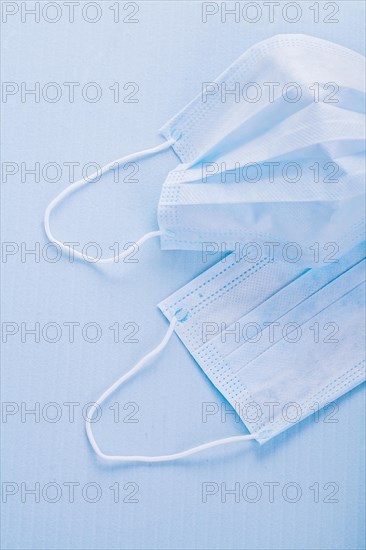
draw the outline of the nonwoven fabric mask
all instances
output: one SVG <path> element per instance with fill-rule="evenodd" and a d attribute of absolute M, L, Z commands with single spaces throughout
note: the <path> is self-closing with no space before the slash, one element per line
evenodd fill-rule
<path fill-rule="evenodd" d="M 365 61 L 363 56 L 342 46 L 310 36 L 289 34 L 276 36 L 252 46 L 216 80 L 202 85 L 202 92 L 160 130 L 166 141 L 159 146 L 113 161 L 91 176 L 70 185 L 51 202 L 45 212 L 44 221 L 47 237 L 67 253 L 71 248 L 53 236 L 50 227 L 50 215 L 55 206 L 74 191 L 112 168 L 172 148 L 181 162 L 170 174 L 163 185 L 157 213 L 159 229 L 149 232 L 135 242 L 139 246 L 152 237 L 161 237 L 161 249 L 178 249 L 201 250 L 209 243 L 224 246 L 227 251 L 235 250 L 238 243 L 256 243 L 265 250 L 268 243 L 285 246 L 289 242 L 297 246 L 301 258 L 307 267 L 319 266 L 319 260 L 314 260 L 314 242 L 323 247 L 333 244 L 340 256 L 361 240 L 364 222 L 365 130 Z M 99 263 L 117 262 L 132 253 L 130 247 L 117 256 L 99 259 Z M 74 256 L 90 261 L 96 261 L 74 250 Z"/>
<path fill-rule="evenodd" d="M 118 380 L 95 401 L 86 424 L 86 430 L 91 445 L 99 457 L 110 462 L 159 462 L 176 460 L 215 446 L 252 439 L 262 444 L 338 398 L 365 380 L 365 242 L 352 249 L 337 262 L 315 269 L 303 269 L 287 262 L 265 258 L 255 262 L 232 253 L 159 304 L 161 310 L 171 323 L 161 343 Z M 163 350 L 175 332 L 211 381 L 237 412 L 250 433 L 216 440 L 178 453 L 159 456 L 107 455 L 99 448 L 92 431 L 92 420 L 99 407 L 126 381 Z"/>

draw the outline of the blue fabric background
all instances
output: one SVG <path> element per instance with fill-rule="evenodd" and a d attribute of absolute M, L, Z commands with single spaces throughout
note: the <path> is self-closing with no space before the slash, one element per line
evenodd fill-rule
<path fill-rule="evenodd" d="M 97 2 L 103 16 L 94 25 L 81 18 L 82 1 L 75 9 L 75 22 L 69 23 L 65 5 L 61 1 L 62 18 L 57 22 L 21 20 L 20 10 L 3 24 L 3 81 L 27 84 L 57 82 L 63 90 L 62 98 L 54 103 L 28 97 L 23 103 L 19 92 L 2 105 L 6 138 L 2 162 L 15 162 L 20 171 L 3 182 L 3 240 L 21 248 L 40 246 L 41 259 L 18 252 L 3 261 L 4 308 L 2 320 L 20 328 L 3 346 L 2 400 L 20 408 L 40 406 L 40 421 L 29 415 L 22 419 L 20 412 L 3 418 L 3 482 L 20 489 L 3 504 L 3 549 L 364 549 L 364 388 L 360 387 L 338 401 L 339 410 L 320 412 L 261 448 L 253 442 L 215 450 L 174 464 L 114 466 L 99 463 L 86 441 L 81 410 L 160 339 L 168 324 L 155 305 L 208 267 L 197 252 L 161 252 L 157 240 L 148 243 L 138 256 L 138 263 L 103 267 L 62 260 L 52 264 L 41 256 L 46 241 L 41 220 L 47 203 L 68 184 L 66 162 L 103 164 L 128 153 L 161 143 L 157 130 L 200 91 L 202 82 L 214 79 L 251 44 L 278 33 L 307 33 L 337 42 L 363 53 L 364 2 L 356 1 L 337 2 L 339 23 L 322 21 L 333 10 L 320 1 L 320 23 L 314 23 L 313 2 L 300 1 L 302 16 L 297 23 L 286 22 L 282 14 L 283 1 L 272 24 L 264 13 L 257 23 L 221 21 L 219 13 L 203 24 L 201 2 L 138 2 L 137 23 L 113 22 L 113 1 Z M 175 336 L 161 357 L 117 394 L 110 404 L 118 401 L 122 418 L 116 423 L 108 406 L 94 430 L 105 452 L 161 454 L 175 451 L 213 439 L 247 431 L 231 414 L 222 420 L 219 413 L 202 422 L 202 403 L 211 402 L 224 407 L 224 401 Z M 52 217 L 55 234 L 64 241 L 99 242 L 106 249 L 116 241 L 132 241 L 156 226 L 156 211 L 161 186 L 167 172 L 178 163 L 172 151 L 139 163 L 138 183 L 114 182 L 112 174 L 72 196 Z M 51 344 L 42 333 L 38 344 L 31 335 L 22 342 L 21 323 L 36 324 L 57 323 L 63 330 L 59 341 Z M 38 162 L 41 168 L 52 161 L 63 167 L 62 178 L 54 183 L 20 173 Z M 137 103 L 114 102 L 110 86 L 119 81 L 122 95 L 125 82 L 138 83 Z M 96 104 L 82 100 L 80 90 L 88 82 L 98 82 L 104 94 Z M 92 344 L 82 337 L 81 328 L 93 321 L 103 332 L 98 342 Z M 114 342 L 112 325 L 119 324 L 122 341 L 131 331 L 128 321 L 138 325 L 137 342 Z M 65 82 L 79 82 L 74 103 L 67 101 Z M 21 482 L 29 488 L 40 483 L 40 499 L 22 493 Z M 102 498 L 92 504 L 93 486 L 85 497 L 87 483 L 98 484 Z M 76 322 L 74 343 L 69 342 L 66 322 Z M 48 420 L 56 411 L 46 403 L 57 403 L 62 415 L 58 422 Z M 69 422 L 67 402 L 76 402 L 74 422 Z M 76 482 L 74 503 L 70 501 L 66 484 Z M 215 494 L 202 499 L 203 484 L 208 482 Z M 236 486 L 241 492 L 237 503 L 233 494 L 223 494 Z M 135 9 L 121 3 L 121 18 Z M 55 487 L 63 489 L 59 500 L 52 503 Z M 276 483 L 273 500 L 269 498 L 268 483 Z M 335 486 L 340 487 L 334 502 L 327 502 Z M 114 501 L 116 483 L 120 487 L 119 503 Z M 294 482 L 301 497 L 293 503 L 294 487 Z M 21 9 L 24 2 L 7 2 Z"/>

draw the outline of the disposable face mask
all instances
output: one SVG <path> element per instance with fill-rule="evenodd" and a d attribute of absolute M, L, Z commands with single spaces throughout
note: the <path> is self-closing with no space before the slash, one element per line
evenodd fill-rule
<path fill-rule="evenodd" d="M 238 243 L 257 243 L 265 252 L 269 244 L 283 255 L 283 246 L 292 241 L 297 248 L 297 255 L 308 266 L 318 265 L 322 259 L 314 258 L 314 244 L 325 248 L 331 243 L 339 256 L 360 241 L 364 220 L 364 165 L 365 102 L 364 57 L 344 47 L 316 38 L 303 35 L 280 35 L 254 45 L 213 82 L 205 83 L 200 94 L 160 130 L 167 141 L 157 147 L 136 153 L 112 162 L 86 180 L 80 180 L 67 188 L 51 202 L 45 213 L 44 223 L 48 238 L 70 254 L 69 247 L 54 237 L 50 228 L 50 215 L 54 207 L 69 194 L 115 166 L 140 159 L 172 147 L 181 162 L 168 176 L 163 185 L 158 210 L 159 229 L 148 233 L 135 242 L 139 246 L 152 237 L 161 236 L 161 248 L 200 250 L 207 245 L 224 246 L 226 251 L 235 250 Z M 99 263 L 118 262 L 132 252 L 129 248 L 116 257 L 100 259 Z M 75 250 L 74 256 L 94 262 Z"/>
<path fill-rule="evenodd" d="M 93 410 L 97 410 L 110 395 L 164 348 L 175 331 L 207 376 L 237 412 L 251 434 L 225 438 L 174 454 L 159 456 L 127 456 L 107 455 L 101 451 L 93 436 L 91 422 L 86 423 L 88 438 L 95 452 L 102 458 L 111 462 L 126 462 L 131 461 L 154 462 L 176 460 L 215 446 L 253 439 L 262 444 L 357 386 L 365 379 L 365 327 L 364 314 L 365 292 L 365 243 L 361 243 L 336 262 L 325 267 L 303 270 L 286 262 L 265 258 L 258 262 L 252 262 L 233 253 L 158 305 L 170 322 L 169 328 L 161 343 L 107 390 L 96 402 Z"/>

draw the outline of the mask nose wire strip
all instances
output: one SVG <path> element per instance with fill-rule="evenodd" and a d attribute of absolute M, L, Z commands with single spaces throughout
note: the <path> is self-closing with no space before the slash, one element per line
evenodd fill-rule
<path fill-rule="evenodd" d="M 158 153 L 167 149 L 175 143 L 176 139 L 170 139 L 158 146 L 128 155 L 109 163 L 87 178 L 83 178 L 67 187 L 49 203 L 45 211 L 44 218 L 44 226 L 48 239 L 59 246 L 63 251 L 87 261 L 95 262 L 95 258 L 90 258 L 75 250 L 55 238 L 52 233 L 50 227 L 50 216 L 54 208 L 69 195 L 86 184 L 91 183 L 94 178 L 99 177 L 117 165 L 121 165 Z M 135 250 L 134 246 L 130 246 L 117 256 L 98 260 L 98 263 L 110 263 L 115 262 L 119 259 L 123 260 L 128 255 Z M 163 231 L 152 231 L 142 236 L 135 244 L 140 246 L 149 239 L 162 235 Z"/>
<path fill-rule="evenodd" d="M 171 321 L 168 329 L 163 339 L 156 347 L 137 362 L 135 366 L 122 376 L 103 393 L 91 407 L 86 422 L 86 430 L 87 436 L 92 447 L 96 454 L 102 459 L 109 462 L 119 463 L 128 462 L 163 462 L 174 461 L 205 450 L 214 447 L 231 443 L 250 440 L 256 438 L 258 434 L 251 434 L 238 436 L 234 436 L 216 440 L 179 452 L 172 454 L 157 456 L 147 456 L 133 455 L 129 456 L 121 455 L 108 455 L 102 452 L 97 444 L 92 431 L 92 420 L 99 407 L 125 382 L 133 376 L 163 350 L 168 343 L 174 331 L 178 319 L 174 316 Z"/>

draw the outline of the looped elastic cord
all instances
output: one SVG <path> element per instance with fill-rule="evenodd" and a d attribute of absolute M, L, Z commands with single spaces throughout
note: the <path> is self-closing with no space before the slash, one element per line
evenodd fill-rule
<path fill-rule="evenodd" d="M 70 185 L 65 189 L 50 202 L 45 211 L 44 218 L 44 226 L 46 234 L 50 241 L 58 245 L 64 251 L 86 261 L 95 262 L 95 258 L 90 258 L 75 250 L 55 238 L 52 233 L 50 227 L 50 215 L 54 208 L 64 199 L 72 193 L 84 185 L 91 182 L 95 178 L 102 175 L 117 165 L 133 161 L 158 153 L 167 149 L 175 143 L 176 139 L 170 139 L 159 146 L 131 154 L 109 163 L 87 178 L 83 178 L 76 182 Z M 122 260 L 130 254 L 135 248 L 131 246 L 116 256 L 98 260 L 98 263 L 108 263 L 117 262 L 118 259 Z M 140 246 L 148 240 L 155 237 L 162 235 L 163 231 L 152 231 L 144 235 L 133 244 Z"/>
<path fill-rule="evenodd" d="M 157 347 L 143 357 L 135 366 L 122 376 L 103 393 L 91 407 L 91 413 L 89 413 L 89 417 L 86 421 L 86 431 L 90 444 L 97 455 L 105 461 L 117 463 L 130 462 L 163 462 L 174 461 L 205 450 L 214 447 L 241 441 L 251 440 L 256 438 L 258 434 L 253 434 L 229 437 L 212 441 L 177 453 L 159 456 L 121 455 L 108 455 L 102 452 L 97 444 L 92 431 L 92 423 L 93 417 L 102 403 L 124 383 L 146 365 L 150 360 L 161 352 L 167 345 L 174 331 L 177 322 L 177 318 L 174 316 L 164 337 Z"/>

